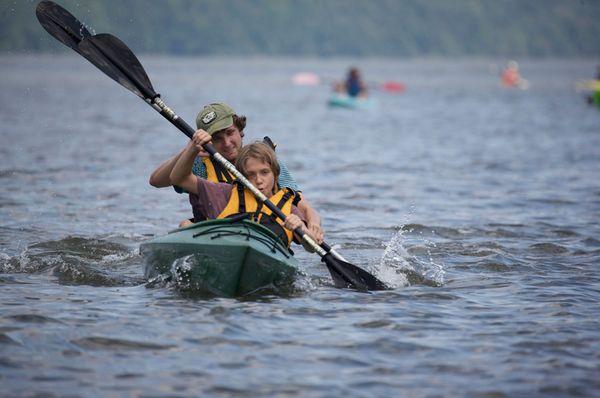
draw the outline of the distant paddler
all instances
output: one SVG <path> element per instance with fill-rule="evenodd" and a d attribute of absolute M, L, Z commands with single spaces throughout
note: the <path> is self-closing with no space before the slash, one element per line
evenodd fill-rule
<path fill-rule="evenodd" d="M 598 65 L 596 69 L 596 78 L 597 79 L 585 82 L 585 89 L 592 92 L 587 96 L 587 102 L 592 105 L 596 105 L 596 106 L 600 107 L 600 65 Z"/>
<path fill-rule="evenodd" d="M 502 85 L 506 87 L 519 88 L 525 90 L 529 88 L 529 82 L 525 79 L 521 77 L 519 70 L 519 66 L 517 62 L 511 59 L 507 64 L 506 68 L 502 71 L 501 76 L 501 81 Z"/>
<path fill-rule="evenodd" d="M 367 86 L 364 82 L 361 75 L 360 70 L 356 67 L 352 67 L 348 70 L 346 78 L 344 82 L 338 82 L 334 84 L 334 91 L 337 93 L 344 94 L 350 97 L 366 97 L 368 94 Z"/>

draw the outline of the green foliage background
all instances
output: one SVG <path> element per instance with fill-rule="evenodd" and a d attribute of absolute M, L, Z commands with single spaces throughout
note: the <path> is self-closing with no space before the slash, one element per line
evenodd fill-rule
<path fill-rule="evenodd" d="M 600 0 L 105 0 L 63 0 L 58 2 L 98 33 L 109 32 L 118 36 L 137 52 L 200 55 L 210 54 L 231 55 L 261 54 L 266 55 L 347 56 L 406 56 L 429 55 L 450 56 L 473 55 L 534 56 L 600 56 Z M 38 23 L 34 12 L 37 1 L 23 0 L 10 1 L 0 0 L 0 51 L 20 52 L 41 51 L 63 51 L 62 47 L 45 33 Z"/>

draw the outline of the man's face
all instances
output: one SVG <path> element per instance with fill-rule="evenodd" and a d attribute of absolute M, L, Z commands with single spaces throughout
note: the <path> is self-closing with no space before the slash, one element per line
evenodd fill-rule
<path fill-rule="evenodd" d="M 235 162 L 242 146 L 242 135 L 238 128 L 234 124 L 228 128 L 215 133 L 212 137 L 212 142 L 217 151 L 229 161 L 233 163 Z"/>

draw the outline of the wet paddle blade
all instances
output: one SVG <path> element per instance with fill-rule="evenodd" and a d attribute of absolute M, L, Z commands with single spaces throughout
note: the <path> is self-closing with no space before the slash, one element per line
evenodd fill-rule
<path fill-rule="evenodd" d="M 65 9 L 51 1 L 41 1 L 36 8 L 36 15 L 41 25 L 48 33 L 67 46 L 79 53 L 78 44 L 84 39 L 91 36 L 91 34 L 84 25 Z"/>
<path fill-rule="evenodd" d="M 152 99 L 157 95 L 154 90 L 150 81 L 143 67 L 137 58 L 133 53 L 123 42 L 113 35 L 107 34 L 98 34 L 81 41 L 78 46 L 78 49 L 81 54 L 108 76 L 143 99 Z"/>
<path fill-rule="evenodd" d="M 41 1 L 36 8 L 36 15 L 40 23 L 48 33 L 61 42 L 82 55 L 111 78 L 137 95 L 144 99 L 153 99 L 156 95 L 148 77 L 140 62 L 129 48 L 117 38 L 108 34 L 100 34 L 92 36 L 85 26 L 64 8 L 51 1 Z"/>
<path fill-rule="evenodd" d="M 329 253 L 322 257 L 322 261 L 325 262 L 334 282 L 337 287 L 351 287 L 361 291 L 386 290 L 390 288 L 371 274 L 352 264 L 336 258 L 330 253 Z"/>

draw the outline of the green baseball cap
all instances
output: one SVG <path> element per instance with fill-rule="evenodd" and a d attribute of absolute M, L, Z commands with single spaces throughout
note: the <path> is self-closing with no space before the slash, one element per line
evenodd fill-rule
<path fill-rule="evenodd" d="M 196 124 L 198 129 L 203 129 L 211 135 L 218 131 L 229 127 L 233 125 L 233 116 L 236 112 L 230 106 L 224 103 L 213 103 L 204 107 L 201 112 L 197 115 Z"/>

